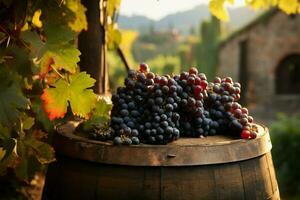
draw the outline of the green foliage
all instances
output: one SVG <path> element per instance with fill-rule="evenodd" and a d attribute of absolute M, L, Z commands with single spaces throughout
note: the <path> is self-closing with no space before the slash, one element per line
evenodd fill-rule
<path fill-rule="evenodd" d="M 106 131 L 109 127 L 110 121 L 110 112 L 112 108 L 112 104 L 107 102 L 108 101 L 103 98 L 100 98 L 100 96 L 97 100 L 96 105 L 91 114 L 91 118 L 88 120 L 87 120 L 80 124 L 80 128 L 81 132 L 89 133 L 94 127 L 98 127 L 100 126 L 105 127 Z"/>
<path fill-rule="evenodd" d="M 102 1 L 102 4 L 104 4 L 99 7 L 102 8 L 102 13 L 106 13 L 106 15 L 105 17 L 101 17 L 101 23 L 104 28 L 105 32 L 106 30 L 105 37 L 106 35 L 107 46 L 108 50 L 115 50 L 120 44 L 122 40 L 121 33 L 118 29 L 117 23 L 115 20 L 115 15 L 117 10 L 119 10 L 121 0 L 110 0 L 106 1 Z"/>
<path fill-rule="evenodd" d="M 273 123 L 270 128 L 270 132 L 273 146 L 272 151 L 273 159 L 280 188 L 280 191 L 283 196 L 289 196 L 300 195 L 300 163 L 299 159 L 300 151 L 300 117 L 292 116 L 294 117 L 288 117 L 284 115 L 279 115 L 278 120 Z"/>
<path fill-rule="evenodd" d="M 96 96 L 91 89 L 86 89 L 93 86 L 96 81 L 84 72 L 82 72 L 77 74 L 69 76 L 68 80 L 63 78 L 59 78 L 55 83 L 51 84 L 51 88 L 44 89 L 43 96 L 42 94 L 41 98 L 44 102 L 44 106 L 45 110 L 48 114 L 49 119 L 52 120 L 56 118 L 62 118 L 66 114 L 68 105 L 71 107 L 73 114 L 81 117 L 88 118 L 88 115 L 95 106 Z"/>
<path fill-rule="evenodd" d="M 158 32 L 160 33 L 153 32 L 155 33 L 148 33 L 141 35 L 137 38 L 133 44 L 133 52 L 134 59 L 140 63 L 154 58 L 160 55 L 168 56 L 170 55 L 174 55 L 177 53 L 177 49 L 180 41 L 170 32 Z"/>
<path fill-rule="evenodd" d="M 13 80 L 17 77 L 15 77 L 5 70 L 3 70 L 4 66 L 0 66 L 0 119 L 0 123 L 10 127 L 14 126 L 16 122 L 17 122 L 20 116 L 20 110 L 25 110 L 27 107 L 29 102 L 22 93 L 21 88 L 19 83 Z"/>
<path fill-rule="evenodd" d="M 179 65 L 180 67 L 180 61 L 178 57 L 172 56 L 166 56 L 160 55 L 150 60 L 147 60 L 146 62 L 151 68 L 151 69 L 154 73 L 161 74 L 178 74 L 180 70 Z"/>
<path fill-rule="evenodd" d="M 68 108 L 75 115 L 85 118 L 90 118 L 92 110 L 96 112 L 98 117 L 108 120 L 107 110 L 109 110 L 105 102 L 96 103 L 97 99 L 91 88 L 96 81 L 84 72 L 79 73 L 78 64 L 80 53 L 76 46 L 76 38 L 79 32 L 88 28 L 85 14 L 86 8 L 77 0 L 47 0 L 39 1 L 29 0 L 25 1 L 15 0 L 0 0 L 0 116 L 0 174 L 2 175 L 14 168 L 14 174 L 21 180 L 30 181 L 36 171 L 44 165 L 55 160 L 53 148 L 47 142 L 48 133 L 53 132 L 53 127 L 58 121 L 49 121 L 58 118 L 64 118 Z"/>
<path fill-rule="evenodd" d="M 201 36 L 200 34 L 201 40 L 201 41 L 197 47 L 196 54 L 197 54 L 196 59 L 196 63 L 198 67 L 199 65 L 199 70 L 207 75 L 208 79 L 212 79 L 215 75 L 218 62 L 218 47 L 220 40 L 221 31 L 220 30 L 220 22 L 214 17 L 212 17 L 210 21 L 206 21 L 201 24 L 200 30 Z"/>
<path fill-rule="evenodd" d="M 107 31 L 107 39 L 108 37 L 107 42 L 108 40 L 107 45 L 107 46 L 109 50 L 113 50 L 117 48 L 121 42 L 121 32 L 117 29 L 115 28 L 114 24 L 110 24 L 109 26 L 108 24 Z"/>

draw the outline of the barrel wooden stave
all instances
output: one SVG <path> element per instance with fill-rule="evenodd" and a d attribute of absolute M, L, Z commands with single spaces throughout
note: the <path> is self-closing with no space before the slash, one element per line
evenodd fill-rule
<path fill-rule="evenodd" d="M 234 199 L 258 200 L 265 199 L 280 199 L 277 182 L 271 155 L 271 143 L 267 128 L 260 127 L 259 137 L 254 140 L 246 140 L 236 139 L 225 136 L 214 136 L 201 139 L 185 138 L 167 145 L 158 145 L 116 146 L 106 143 L 89 140 L 74 134 L 68 128 L 54 136 L 54 146 L 57 152 L 57 161 L 51 164 L 48 169 L 43 195 L 43 200 L 70 199 L 128 199 L 171 200 Z"/>
<path fill-rule="evenodd" d="M 195 166 L 167 167 L 124 166 L 95 163 L 66 157 L 58 155 L 58 161 L 50 165 L 47 176 L 47 180 L 44 191 L 43 199 L 113 199 L 147 199 L 151 200 L 164 199 L 178 200 L 209 199 L 255 199 L 259 200 L 264 199 L 280 199 L 270 152 L 262 156 L 244 161 L 222 164 Z"/>

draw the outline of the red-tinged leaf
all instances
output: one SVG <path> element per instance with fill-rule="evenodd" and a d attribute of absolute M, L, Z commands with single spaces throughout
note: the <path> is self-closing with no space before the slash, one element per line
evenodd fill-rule
<path fill-rule="evenodd" d="M 52 68 L 59 70 L 63 69 L 71 73 L 75 73 L 77 68 L 77 64 L 79 61 L 80 51 L 73 46 L 69 45 L 65 45 L 63 46 L 58 47 L 60 48 L 54 47 L 49 48 L 49 49 L 42 57 L 40 61 L 40 75 L 47 75 L 47 74 L 51 69 Z"/>
<path fill-rule="evenodd" d="M 49 119 L 52 120 L 56 118 L 63 118 L 67 110 L 68 103 L 67 102 L 67 97 L 63 94 L 67 94 L 66 93 L 58 88 L 47 88 L 49 89 L 44 89 L 44 91 L 41 97 L 41 98 L 44 102 L 43 107 L 47 114 Z"/>
<path fill-rule="evenodd" d="M 54 64 L 54 60 L 52 56 L 48 51 L 47 53 L 45 53 L 40 62 L 40 70 L 39 74 L 40 78 L 45 78 L 48 73 L 52 68 L 51 65 Z"/>
<path fill-rule="evenodd" d="M 63 79 L 60 79 L 53 84 L 53 87 L 45 89 L 41 97 L 43 101 L 43 106 L 47 114 L 49 119 L 52 120 L 56 118 L 63 118 L 67 110 L 68 104 L 70 104 L 73 114 L 81 117 L 88 118 L 91 111 L 95 106 L 96 100 L 96 96 L 91 89 L 87 89 L 94 85 L 95 80 L 91 78 L 84 72 L 82 72 L 77 74 L 69 76 L 69 82 Z"/>

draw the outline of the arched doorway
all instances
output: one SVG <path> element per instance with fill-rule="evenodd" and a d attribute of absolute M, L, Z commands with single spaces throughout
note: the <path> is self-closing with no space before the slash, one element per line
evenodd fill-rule
<path fill-rule="evenodd" d="M 300 94 L 300 54 L 291 54 L 293 55 L 289 55 L 282 60 L 277 67 L 276 70 L 275 86 L 277 95 L 278 94 Z"/>

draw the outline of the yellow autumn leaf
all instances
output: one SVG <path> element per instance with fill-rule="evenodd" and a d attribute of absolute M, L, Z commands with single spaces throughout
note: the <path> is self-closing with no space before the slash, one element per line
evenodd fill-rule
<path fill-rule="evenodd" d="M 38 9 L 38 10 L 34 12 L 34 14 L 32 18 L 32 22 L 36 27 L 41 28 L 42 26 L 42 22 L 40 21 L 40 17 L 42 13 L 41 9 Z"/>
<path fill-rule="evenodd" d="M 69 21 L 68 25 L 73 31 L 78 32 L 79 32 L 83 30 L 87 30 L 87 23 L 86 14 L 85 16 L 86 9 L 80 2 L 80 0 L 68 0 L 67 2 L 67 6 L 74 14 L 74 18 L 70 23 Z"/>
<path fill-rule="evenodd" d="M 227 11 L 224 7 L 225 0 L 211 0 L 209 4 L 209 8 L 211 12 L 211 13 L 219 19 L 224 21 L 228 21 L 229 20 L 229 16 Z"/>
<path fill-rule="evenodd" d="M 261 8 L 265 9 L 269 7 L 272 2 L 272 4 L 276 1 L 272 0 L 246 0 L 246 4 L 253 8 L 254 9 L 261 9 Z"/>
<path fill-rule="evenodd" d="M 278 4 L 278 0 L 271 0 L 271 4 L 272 6 L 276 6 Z"/>
<path fill-rule="evenodd" d="M 295 14 L 297 11 L 298 4 L 298 0 L 279 0 L 278 7 L 282 10 L 288 14 Z"/>
<path fill-rule="evenodd" d="M 27 22 L 26 22 L 21 29 L 21 31 L 25 31 L 28 30 L 29 27 Z"/>

